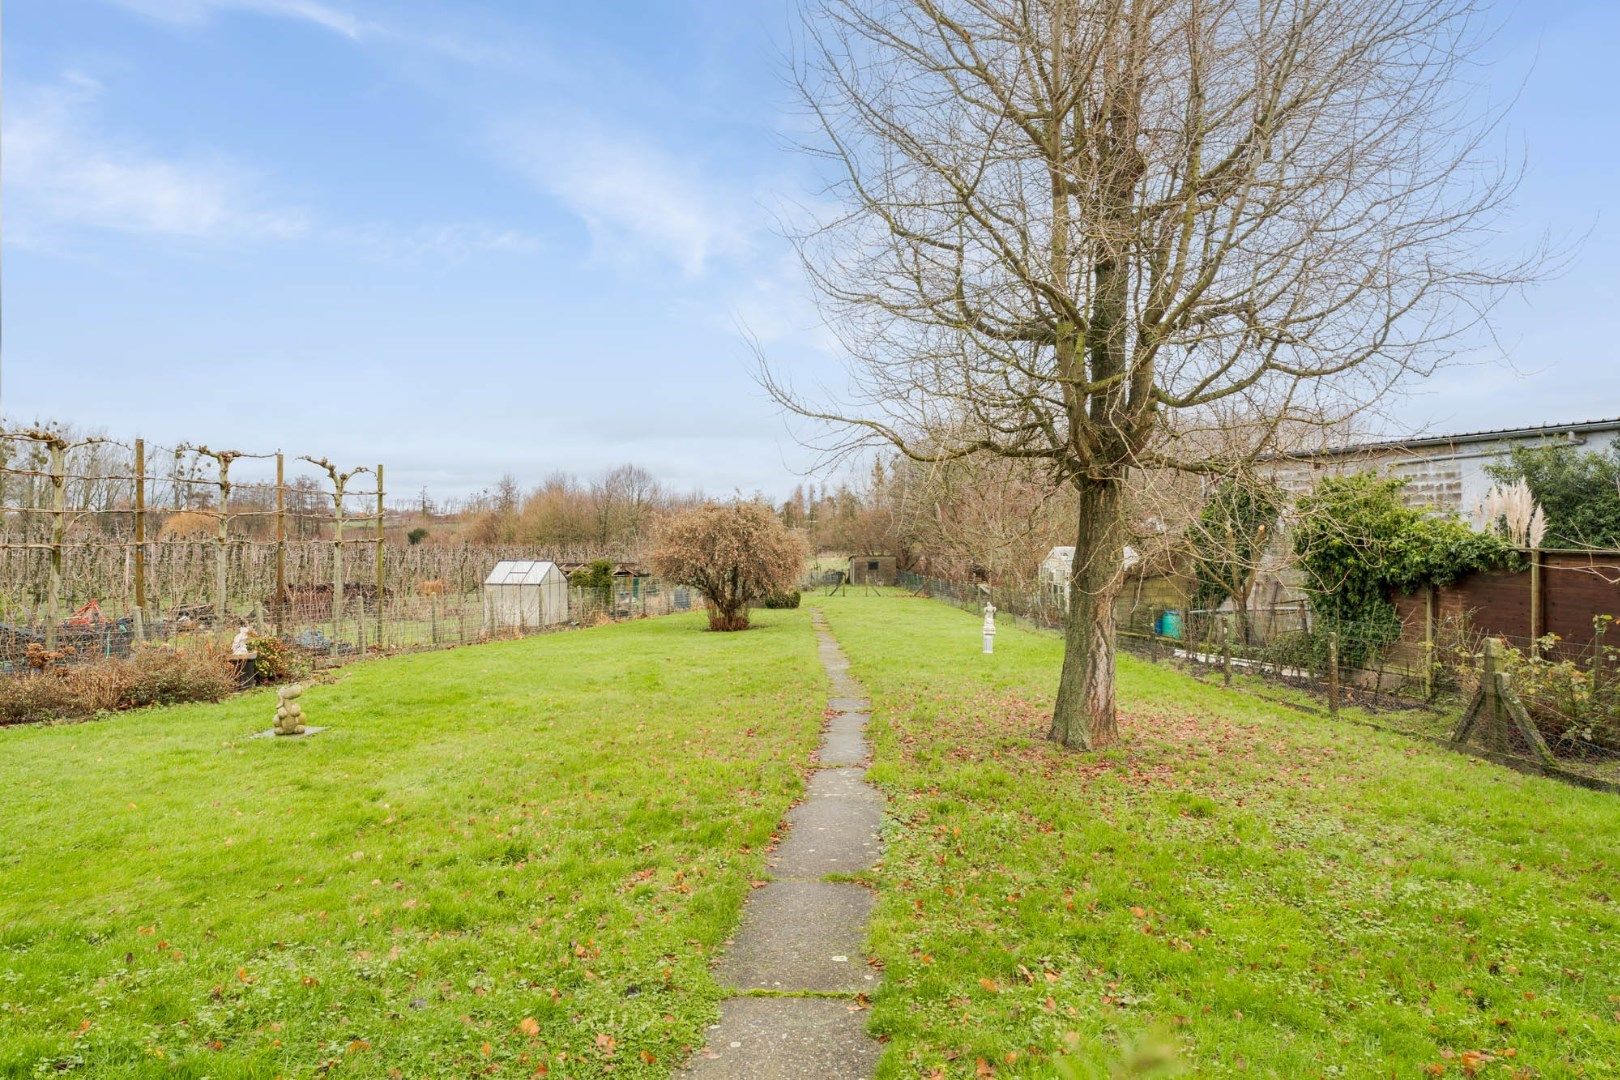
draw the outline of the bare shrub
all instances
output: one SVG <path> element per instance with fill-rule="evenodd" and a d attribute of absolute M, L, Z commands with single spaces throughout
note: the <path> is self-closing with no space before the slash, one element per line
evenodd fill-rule
<path fill-rule="evenodd" d="M 802 541 L 785 527 L 771 509 L 758 503 L 740 502 L 729 504 L 708 503 L 667 520 L 657 533 L 652 560 L 655 573 L 669 582 L 698 589 L 708 601 L 710 629 L 721 631 L 745 630 L 749 625 L 749 608 L 776 593 L 791 589 L 803 571 L 807 554 Z"/>
<path fill-rule="evenodd" d="M 105 712 L 149 706 L 221 700 L 235 690 L 235 675 L 224 651 L 213 647 L 181 650 L 150 646 L 138 649 L 131 657 L 48 667 L 35 674 L 0 679 L 0 725 L 40 721 L 86 718 Z"/>

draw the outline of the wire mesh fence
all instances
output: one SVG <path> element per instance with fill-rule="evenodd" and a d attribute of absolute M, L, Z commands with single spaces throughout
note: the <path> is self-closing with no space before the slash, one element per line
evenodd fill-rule
<path fill-rule="evenodd" d="M 1423 619 L 1420 626 L 1334 624 L 1315 617 L 1305 602 L 1243 611 L 1123 606 L 1117 613 L 1117 644 L 1122 650 L 1254 693 L 1287 707 L 1394 731 L 1585 785 L 1620 792 L 1620 641 L 1610 641 L 1613 613 L 1594 612 L 1590 637 L 1580 641 L 1485 632 L 1465 613 Z M 901 586 L 976 613 L 989 601 L 1003 614 L 1039 628 L 1061 631 L 1067 610 L 1061 592 L 946 581 L 903 573 Z"/>
<path fill-rule="evenodd" d="M 0 675 L 35 673 L 47 667 L 127 655 L 144 643 L 180 648 L 228 642 L 244 624 L 324 664 L 376 652 L 440 647 L 688 609 L 701 602 L 688 590 L 653 581 L 625 562 L 617 562 L 610 587 L 568 590 L 567 606 L 530 625 L 486 618 L 482 582 L 500 560 L 555 560 L 565 566 L 603 555 L 623 560 L 621 551 L 549 551 L 518 545 L 420 544 L 405 535 L 403 515 L 388 508 L 383 465 L 341 468 L 324 457 L 224 450 L 198 445 L 167 446 L 71 433 L 63 428 L 0 428 Z"/>

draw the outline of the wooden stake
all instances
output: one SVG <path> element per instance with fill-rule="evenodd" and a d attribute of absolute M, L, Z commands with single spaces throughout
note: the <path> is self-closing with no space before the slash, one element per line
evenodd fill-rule
<path fill-rule="evenodd" d="M 1339 710 L 1340 686 L 1339 633 L 1335 630 L 1330 633 L 1328 641 L 1329 713 L 1335 716 Z"/>
<path fill-rule="evenodd" d="M 1510 679 L 1505 674 L 1497 676 L 1501 680 L 1500 697 L 1509 715 L 1532 752 L 1543 765 L 1550 766 L 1555 765 L 1555 759 L 1539 730 L 1530 717 L 1526 708 L 1512 689 Z"/>
<path fill-rule="evenodd" d="M 278 450 L 276 457 L 275 528 L 275 574 L 274 611 L 276 634 L 278 638 L 285 636 L 285 623 L 288 600 L 286 588 L 286 519 L 284 454 Z"/>
<path fill-rule="evenodd" d="M 344 498 L 346 479 L 341 473 L 333 476 L 334 488 L 334 514 L 332 616 L 333 636 L 331 650 L 335 656 L 341 632 L 341 617 L 344 591 L 342 550 L 344 518 Z"/>
<path fill-rule="evenodd" d="M 377 631 L 375 636 L 377 648 L 381 649 L 383 642 L 385 573 L 385 561 L 384 466 L 380 462 L 376 467 L 376 515 L 375 538 L 375 574 Z"/>
<path fill-rule="evenodd" d="M 1501 683 L 1498 677 L 1498 641 L 1495 637 L 1486 639 L 1484 649 L 1482 680 L 1485 692 L 1481 716 L 1486 725 L 1483 734 L 1483 740 L 1487 749 L 1498 752 L 1507 752 L 1505 713 L 1501 700 Z"/>
<path fill-rule="evenodd" d="M 54 651 L 57 639 L 57 625 L 59 621 L 63 570 L 63 552 L 66 529 L 66 444 L 59 441 L 49 443 L 49 479 L 52 491 L 52 514 L 45 624 L 45 649 Z"/>
<path fill-rule="evenodd" d="M 1542 568 L 1542 552 L 1538 549 L 1531 549 L 1530 554 L 1530 654 L 1532 658 L 1539 658 L 1541 653 L 1541 644 L 1540 640 L 1543 635 L 1543 613 L 1545 601 Z"/>
<path fill-rule="evenodd" d="M 215 617 L 216 627 L 226 632 L 230 632 L 227 616 L 228 610 L 228 585 L 229 503 L 231 487 L 229 474 L 232 457 L 228 454 L 222 453 L 216 457 L 218 469 L 218 484 L 220 495 L 216 548 L 215 595 Z"/>
<path fill-rule="evenodd" d="M 135 640 L 142 643 L 145 639 L 146 572 L 145 531 L 145 452 L 144 439 L 136 438 L 134 446 L 134 488 L 133 615 Z"/>
<path fill-rule="evenodd" d="M 1425 698 L 1432 701 L 1435 693 L 1436 607 L 1436 586 L 1430 585 L 1426 591 L 1425 600 L 1424 676 Z"/>
<path fill-rule="evenodd" d="M 1232 677 L 1232 663 L 1230 633 L 1230 628 L 1223 617 L 1220 622 L 1221 632 L 1222 662 L 1223 672 L 1223 684 L 1230 688 Z"/>

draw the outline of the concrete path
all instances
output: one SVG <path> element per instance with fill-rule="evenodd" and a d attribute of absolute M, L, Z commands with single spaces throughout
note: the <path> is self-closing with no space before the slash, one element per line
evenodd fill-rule
<path fill-rule="evenodd" d="M 861 885 L 824 880 L 829 875 L 849 875 L 874 867 L 880 856 L 881 794 L 863 779 L 869 750 L 865 736 L 870 704 L 818 610 L 813 616 L 819 639 L 820 657 L 830 676 L 832 718 L 827 725 L 804 801 L 788 814 L 789 833 L 767 860 L 772 881 L 748 896 L 738 930 L 715 972 L 720 983 L 737 993 L 722 1003 L 720 1021 L 708 1030 L 708 1043 L 678 1075 L 697 1080 L 798 1080 L 812 1077 L 830 1080 L 864 1080 L 872 1075 L 882 1048 L 865 1033 L 865 1005 L 856 998 L 874 989 L 879 975 L 866 963 L 865 940 L 874 893 Z"/>

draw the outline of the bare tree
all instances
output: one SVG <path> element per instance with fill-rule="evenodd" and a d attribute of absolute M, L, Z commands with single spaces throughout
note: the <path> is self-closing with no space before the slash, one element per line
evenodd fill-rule
<path fill-rule="evenodd" d="M 1126 474 L 1134 467 L 1205 469 L 1204 441 L 1182 437 L 1233 409 L 1281 422 L 1379 398 L 1405 376 L 1428 373 L 1485 314 L 1503 287 L 1525 279 L 1531 265 L 1482 266 L 1480 249 L 1515 180 L 1484 149 L 1495 118 L 1473 111 L 1460 77 L 1474 54 L 1478 27 L 1472 0 L 813 0 L 795 70 L 841 208 L 797 235 L 804 265 L 852 362 L 850 391 L 834 404 L 810 399 L 764 364 L 762 379 L 784 406 L 832 425 L 825 447 L 837 453 L 884 442 L 921 461 L 990 454 L 1044 464 L 1051 484 L 1075 489 L 1075 547 L 1065 655 L 1051 735 L 1074 748 L 1099 747 L 1116 737 L 1112 605 L 1122 576 Z M 1244 454 L 1265 448 L 1263 425 Z"/>

